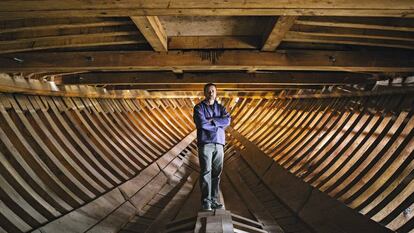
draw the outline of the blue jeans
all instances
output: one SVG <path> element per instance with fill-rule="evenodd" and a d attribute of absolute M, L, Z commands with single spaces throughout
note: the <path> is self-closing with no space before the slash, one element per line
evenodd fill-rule
<path fill-rule="evenodd" d="M 198 152 L 200 168 L 200 179 L 201 199 L 202 203 L 214 201 L 218 201 L 219 192 L 220 176 L 222 172 L 223 166 L 223 160 L 224 154 L 223 145 L 219 144 L 211 143 L 202 145 L 198 145 Z"/>

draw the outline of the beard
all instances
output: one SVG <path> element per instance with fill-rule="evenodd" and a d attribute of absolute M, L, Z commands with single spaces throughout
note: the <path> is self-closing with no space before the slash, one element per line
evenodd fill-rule
<path fill-rule="evenodd" d="M 208 96 L 207 95 L 206 100 L 210 102 L 210 101 L 214 101 L 215 99 L 215 97 L 213 96 Z"/>

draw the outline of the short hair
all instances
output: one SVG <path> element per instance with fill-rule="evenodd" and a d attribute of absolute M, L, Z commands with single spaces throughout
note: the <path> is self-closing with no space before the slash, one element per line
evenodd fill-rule
<path fill-rule="evenodd" d="M 216 85 L 213 83 L 207 83 L 206 85 L 205 83 L 204 89 L 204 93 L 205 93 L 207 89 L 211 86 L 213 86 L 217 89 Z"/>

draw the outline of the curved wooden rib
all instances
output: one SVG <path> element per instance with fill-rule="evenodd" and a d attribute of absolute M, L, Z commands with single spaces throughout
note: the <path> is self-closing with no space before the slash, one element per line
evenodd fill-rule
<path fill-rule="evenodd" d="M 138 187 L 127 188 L 128 184 L 139 176 L 146 176 L 148 180 L 153 178 L 157 170 L 163 174 L 160 179 L 167 181 L 165 175 L 178 164 L 174 159 L 195 137 L 194 131 L 195 127 L 192 121 L 192 105 L 182 104 L 183 100 L 173 99 L 165 102 L 151 100 L 70 98 L 0 94 L 0 168 L 0 180 L 2 184 L 0 190 L 0 219 L 2 231 L 11 232 L 26 232 L 42 227 L 42 231 L 48 232 L 59 229 L 53 220 L 60 219 L 67 222 L 81 210 L 100 203 L 105 199 L 113 197 L 118 201 L 111 207 L 134 214 L 136 210 L 132 210 L 130 204 L 121 201 L 123 192 L 132 199 L 137 190 L 130 194 L 126 190 L 131 190 Z M 87 230 L 103 219 L 96 219 L 94 223 L 86 220 L 77 227 Z M 137 199 L 138 204 L 146 204 Z M 148 171 L 151 175 L 145 175 Z"/>
<path fill-rule="evenodd" d="M 0 232 L 25 232 L 39 230 L 43 232 L 55 232 L 65 229 L 77 232 L 116 232 L 135 215 L 151 215 L 151 203 L 177 185 L 185 183 L 190 174 L 198 170 L 196 158 L 195 128 L 192 117 L 193 105 L 201 98 L 133 99 L 89 98 L 0 94 Z M 327 96 L 323 98 L 222 98 L 221 103 L 231 111 L 233 129 L 256 146 L 276 163 L 305 182 L 383 225 L 400 232 L 412 232 L 414 219 L 410 211 L 413 206 L 414 174 L 414 121 L 413 110 L 414 96 L 410 93 L 389 93 L 375 96 Z M 239 181 L 234 178 L 240 176 L 244 183 L 239 184 L 249 188 L 259 201 L 270 201 L 267 213 L 252 212 L 259 222 L 272 216 L 284 231 L 293 231 L 290 227 L 298 227 L 304 232 L 311 231 L 274 193 L 259 180 L 269 166 L 258 157 L 255 165 L 258 170 L 253 170 L 240 154 L 248 145 L 228 134 L 228 144 L 225 149 L 227 169 L 224 178 L 223 194 L 237 193 Z M 243 217 L 251 217 L 250 208 L 258 209 L 257 205 L 242 207 L 228 202 L 229 207 L 237 209 Z M 295 226 L 289 225 L 290 221 L 297 222 Z"/>
<path fill-rule="evenodd" d="M 232 109 L 233 123 L 233 128 L 252 142 L 277 163 L 299 178 L 329 195 L 343 202 L 352 208 L 393 230 L 401 232 L 410 232 L 413 228 L 414 219 L 411 210 L 413 203 L 414 181 L 412 175 L 414 171 L 414 122 L 413 109 L 414 97 L 411 93 L 403 95 L 388 95 L 373 97 L 267 100 L 240 99 Z"/>

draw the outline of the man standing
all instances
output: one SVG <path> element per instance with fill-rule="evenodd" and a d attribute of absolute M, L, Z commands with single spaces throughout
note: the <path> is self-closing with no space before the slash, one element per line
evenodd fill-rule
<path fill-rule="evenodd" d="M 216 101 L 217 91 L 215 84 L 209 83 L 204 86 L 204 91 L 205 99 L 194 107 L 194 113 L 193 117 L 197 130 L 198 152 L 200 167 L 200 177 L 201 199 L 202 209 L 205 210 L 219 209 L 224 206 L 219 201 L 219 191 L 220 177 L 223 167 L 223 160 L 224 152 L 223 148 L 225 144 L 225 128 L 230 125 L 231 118 L 225 107 L 220 104 Z"/>

